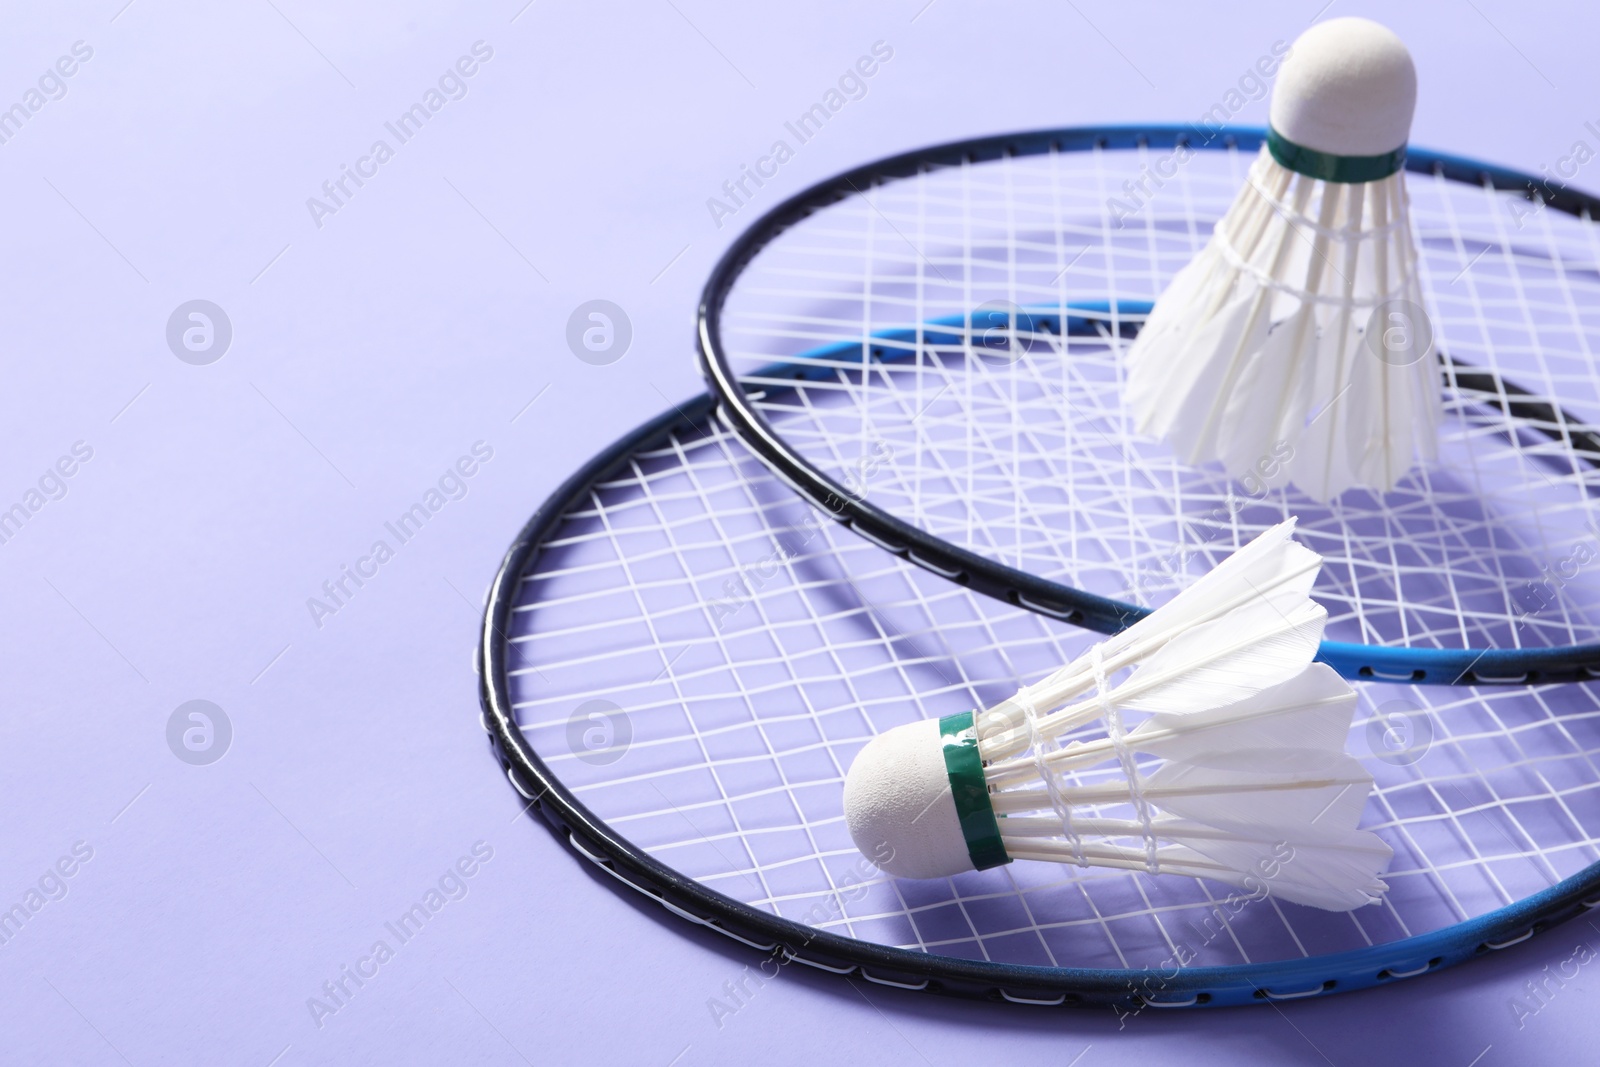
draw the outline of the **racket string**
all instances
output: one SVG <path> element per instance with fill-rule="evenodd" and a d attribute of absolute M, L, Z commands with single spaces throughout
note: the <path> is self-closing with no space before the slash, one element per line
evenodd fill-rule
<path fill-rule="evenodd" d="M 1523 897 L 1595 860 L 1600 830 L 1600 704 L 1587 686 L 1554 687 L 1533 693 L 1363 686 L 1375 709 L 1387 699 L 1412 699 L 1437 736 L 1419 764 L 1368 763 L 1380 776 L 1367 824 L 1396 847 L 1392 900 L 1379 909 L 1330 918 L 1261 901 L 1244 905 L 1212 885 L 1186 879 L 1014 863 L 1002 874 L 928 885 L 884 880 L 851 847 L 837 804 L 843 768 L 866 738 L 902 721 L 985 705 L 1085 649 L 1088 635 L 979 597 L 909 567 L 824 520 L 807 528 L 803 509 L 718 426 L 705 438 L 678 441 L 608 483 L 553 538 L 560 546 L 525 583 L 517 641 L 552 684 L 521 675 L 515 689 L 525 736 L 593 811 L 672 867 L 757 907 L 866 940 L 976 958 L 1132 967 L 1156 965 L 1180 946 L 1216 963 L 1293 958 L 1426 932 Z M 633 746 L 614 764 L 593 766 L 567 750 L 569 715 L 597 689 L 632 715 Z M 721 639 L 711 639 L 703 608 L 746 563 L 781 543 L 800 544 L 808 528 L 817 531 L 750 593 L 756 602 L 727 617 Z M 609 588 L 629 597 L 636 588 L 651 624 L 594 629 L 594 598 Z M 662 537 L 670 529 L 673 551 L 631 556 L 630 536 Z M 1357 722 L 1350 748 L 1367 752 L 1374 710 Z M 653 676 L 687 644 L 671 669 L 676 685 Z"/>
<path fill-rule="evenodd" d="M 1298 959 L 1436 930 L 1524 898 L 1600 858 L 1600 697 L 1587 685 L 1520 690 L 1424 689 L 1368 684 L 1349 745 L 1379 778 L 1365 823 L 1397 849 L 1385 905 L 1340 917 L 1235 898 L 1193 879 L 1026 863 L 935 884 L 884 880 L 851 846 L 838 803 L 843 769 L 868 738 L 900 723 L 989 705 L 1085 650 L 1092 636 L 929 576 L 823 520 L 811 538 L 711 619 L 707 608 L 803 525 L 804 508 L 715 422 L 651 448 L 569 513 L 522 589 L 515 640 L 531 671 L 512 677 L 517 716 L 531 745 L 591 810 L 672 869 L 758 908 L 863 940 L 979 959 L 1131 968 L 1155 965 L 1187 946 L 1198 964 Z M 1584 527 L 1597 481 L 1591 464 L 1508 409 L 1525 398 L 1549 404 L 1582 426 L 1600 421 L 1600 385 L 1590 333 L 1600 328 L 1600 249 L 1593 227 L 1544 212 L 1519 228 L 1499 194 L 1409 174 L 1422 280 L 1441 348 L 1471 368 L 1450 374 L 1444 473 L 1422 472 L 1388 507 L 1354 496 L 1336 509 L 1309 513 L 1290 494 L 1253 492 L 1177 466 L 1125 426 L 1118 354 L 1127 300 L 1151 300 L 1200 246 L 1245 177 L 1241 152 L 1193 161 L 1121 229 L 1110 223 L 1104 203 L 1136 169 L 1127 153 L 1099 150 L 929 169 L 812 215 L 759 254 L 728 299 L 723 338 L 785 439 L 830 472 L 850 470 L 884 441 L 893 451 L 864 482 L 869 498 L 937 533 L 1040 573 L 1077 576 L 1091 591 L 1156 603 L 1264 527 L 1298 510 L 1308 545 L 1328 557 L 1322 598 L 1338 636 L 1446 647 L 1541 645 L 1594 639 L 1595 565 L 1547 576 L 1597 536 Z M 574 709 L 600 696 L 631 716 L 632 744 L 615 763 L 587 762 L 569 740 Z M 1412 715 L 1434 736 L 1412 763 L 1383 747 L 1394 715 Z M 987 300 L 1001 301 L 1008 328 L 992 352 L 970 317 Z M 1104 332 L 1068 335 L 1059 310 L 1095 301 Z M 1531 399 L 1472 383 L 1481 371 L 1532 390 Z M 780 359 L 809 380 L 752 372 Z M 845 346 L 832 356 L 794 358 L 827 343 Z"/>
<path fill-rule="evenodd" d="M 1098 151 L 928 169 L 912 180 L 874 187 L 871 209 L 848 201 L 790 230 L 758 257 L 728 298 L 728 344 L 741 366 L 795 356 L 821 340 L 855 339 L 853 371 L 818 360 L 810 371 L 835 370 L 795 392 L 800 410 L 776 396 L 764 409 L 772 423 L 826 470 L 845 470 L 853 460 L 833 449 L 832 410 L 849 419 L 855 441 L 892 441 L 895 461 L 868 489 L 869 500 L 1001 562 L 1106 595 L 1150 602 L 1218 557 L 1221 545 L 1166 582 L 1121 563 L 1170 557 L 1177 524 L 1212 515 L 1234 545 L 1285 513 L 1299 513 L 1309 543 L 1322 552 L 1329 537 L 1350 546 L 1345 560 L 1330 566 L 1318 594 L 1330 606 L 1336 639 L 1440 647 L 1531 647 L 1580 643 L 1600 636 L 1600 620 L 1579 606 L 1600 599 L 1600 580 L 1552 590 L 1532 560 L 1560 564 L 1600 535 L 1584 528 L 1584 507 L 1600 483 L 1591 464 L 1571 460 L 1558 481 L 1547 475 L 1562 449 L 1474 389 L 1453 390 L 1449 478 L 1421 471 L 1393 502 L 1356 501 L 1335 514 L 1288 495 L 1245 492 L 1180 467 L 1132 434 L 1120 412 L 1121 376 L 1113 337 L 1103 346 L 1053 330 L 1013 329 L 999 367 L 983 363 L 983 330 L 939 327 L 956 345 L 929 342 L 930 324 L 968 315 L 987 297 L 1020 308 L 1106 301 L 1115 325 L 1121 301 L 1151 298 L 1196 250 L 1233 193 L 1243 164 L 1234 151 L 1208 165 L 1194 159 L 1122 230 L 1109 224 L 1103 201 L 1134 168 L 1116 152 Z M 1526 349 L 1547 373 L 1527 379 L 1535 393 L 1577 408 L 1600 408 L 1595 364 L 1573 286 L 1585 286 L 1589 304 L 1600 304 L 1594 226 L 1571 223 L 1558 239 L 1552 212 L 1521 233 L 1509 229 L 1506 195 L 1412 174 L 1412 215 L 1427 253 L 1419 264 L 1441 343 L 1453 354 L 1513 379 L 1503 359 Z M 791 348 L 747 344 L 761 328 L 802 320 L 814 323 Z M 1532 317 L 1544 304 L 1559 311 L 1571 329 L 1553 341 Z M 871 345 L 886 349 L 863 388 L 862 357 Z M 801 292 L 785 293 L 790 274 L 805 266 L 814 282 Z M 1120 515 L 1097 512 L 1100 502 L 1117 501 Z M 1516 598 L 1551 599 L 1534 612 Z M 896 329 L 912 331 L 904 341 L 879 336 Z"/>

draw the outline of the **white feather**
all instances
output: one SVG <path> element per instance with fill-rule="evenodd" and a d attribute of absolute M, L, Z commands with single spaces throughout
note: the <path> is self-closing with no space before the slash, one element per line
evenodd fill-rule
<path fill-rule="evenodd" d="M 1392 857 L 1392 850 L 1376 835 L 1362 831 L 1351 831 L 1289 843 L 1191 837 L 1185 847 L 1224 867 L 1244 874 L 1232 884 L 1264 892 L 1278 899 L 1334 911 L 1345 911 L 1378 902 L 1388 887 L 1380 876 Z"/>
<path fill-rule="evenodd" d="M 1135 671 L 1117 691 L 1122 706 L 1149 712 L 1176 714 L 1199 711 L 1235 702 L 1293 678 L 1306 668 L 1320 641 L 1327 613 L 1318 605 L 1305 601 L 1290 614 L 1283 613 L 1269 598 L 1248 603 L 1223 618 L 1202 624 L 1171 640 Z"/>
<path fill-rule="evenodd" d="M 1373 779 L 1343 748 L 1353 713 L 1355 693 L 1330 667 L 1313 663 L 1326 615 L 1309 597 L 1321 559 L 1292 540 L 1292 519 L 1261 534 L 1146 619 L 980 718 L 980 751 L 1007 852 L 1010 856 L 1139 870 L 1155 856 L 1156 870 L 1258 887 L 1282 899 L 1332 909 L 1356 908 L 1379 898 L 1386 888 L 1379 877 L 1391 854 L 1381 839 L 1357 829 Z M 1029 753 L 1030 744 L 1105 716 L 1139 716 L 1128 732 Z M 1075 773 L 1136 758 L 1137 787 L 1125 777 L 1075 780 Z M 1049 787 L 1041 773 L 1041 760 L 1054 781 Z M 1029 706 L 1034 718 L 1017 724 Z"/>
<path fill-rule="evenodd" d="M 1320 557 L 1291 539 L 1296 521 L 1292 518 L 1261 533 L 1167 603 L 1160 611 L 1148 616 L 1108 642 L 1118 647 L 1147 640 L 1162 641 L 1161 636 L 1179 632 L 1208 619 L 1217 617 L 1244 601 L 1264 597 L 1307 598 L 1320 566 Z"/>
<path fill-rule="evenodd" d="M 1186 714 L 1159 714 L 1150 716 L 1128 735 L 1128 742 L 1140 751 L 1170 760 L 1201 757 L 1208 751 L 1300 746 L 1332 751 L 1343 747 L 1353 717 L 1355 695 L 1346 682 L 1326 664 L 1313 664 L 1293 678 L 1237 702 Z"/>
<path fill-rule="evenodd" d="M 1169 440 L 1178 456 L 1192 465 L 1217 460 L 1232 478 L 1260 478 L 1263 467 L 1281 480 L 1280 466 L 1306 494 L 1324 501 L 1357 484 L 1387 491 L 1415 464 L 1435 457 L 1442 384 L 1437 357 L 1430 350 L 1406 366 L 1380 358 L 1366 329 L 1378 306 L 1397 300 L 1422 307 L 1403 173 L 1366 183 L 1330 183 L 1289 172 L 1263 147 L 1243 188 L 1206 246 L 1158 299 L 1145 327 L 1127 349 L 1127 402 L 1140 432 Z M 1375 328 L 1389 327 L 1384 315 Z"/>
<path fill-rule="evenodd" d="M 1353 828 L 1359 820 L 1372 780 L 1357 760 L 1343 753 L 1293 748 L 1255 749 L 1213 752 L 1188 760 L 1167 762 L 1145 781 L 1146 792 L 1158 798 L 1163 811 L 1212 826 L 1294 841 L 1302 829 Z"/>

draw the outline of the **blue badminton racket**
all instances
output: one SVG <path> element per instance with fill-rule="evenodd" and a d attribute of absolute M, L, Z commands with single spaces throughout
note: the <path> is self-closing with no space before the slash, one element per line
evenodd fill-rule
<path fill-rule="evenodd" d="M 842 803 L 844 773 L 868 741 L 897 726 L 989 707 L 1082 654 L 1098 635 L 962 586 L 868 543 L 790 491 L 713 414 L 708 394 L 631 433 L 581 469 L 540 508 L 513 543 L 491 588 L 479 655 L 485 726 L 522 805 L 538 811 L 576 856 L 663 907 L 662 918 L 706 928 L 748 946 L 752 971 L 770 977 L 791 963 L 894 987 L 1031 1005 L 1106 1005 L 1126 1014 L 1161 1008 L 1269 1002 L 1388 984 L 1512 947 L 1600 902 L 1600 695 L 1589 685 L 1514 687 L 1363 685 L 1347 747 L 1377 779 L 1361 824 L 1393 849 L 1383 902 L 1338 914 L 1183 875 L 1021 862 L 929 881 L 888 878 L 852 842 Z M 1099 780 L 1084 770 L 1063 781 L 1090 786 Z M 1128 817 L 1108 803 L 1104 818 Z"/>
<path fill-rule="evenodd" d="M 1290 488 L 1266 488 L 1289 457 L 1268 449 L 1255 476 L 1233 481 L 1217 469 L 1184 465 L 1166 445 L 1137 433 L 1124 403 L 1122 352 L 1173 275 L 1199 252 L 1239 189 L 1266 132 L 1243 130 L 1204 139 L 1189 127 L 1123 127 L 1047 131 L 963 142 L 896 156 L 823 182 L 772 210 L 735 243 L 706 284 L 698 323 L 702 362 L 725 422 L 787 485 L 883 549 L 988 596 L 1103 633 L 1124 628 L 1265 528 L 1297 515 L 1299 538 L 1326 560 L 1315 596 L 1331 614 L 1321 658 L 1348 677 L 1446 684 L 1527 683 L 1595 677 L 1600 665 L 1600 536 L 1593 506 L 1600 480 L 1600 243 L 1595 198 L 1505 169 L 1412 148 L 1405 161 L 1406 188 L 1420 259 L 1418 270 L 1445 400 L 1438 457 L 1385 494 L 1353 489 L 1324 505 Z"/>

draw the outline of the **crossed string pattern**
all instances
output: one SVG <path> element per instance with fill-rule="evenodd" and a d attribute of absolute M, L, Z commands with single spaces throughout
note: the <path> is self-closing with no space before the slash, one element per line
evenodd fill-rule
<path fill-rule="evenodd" d="M 1092 637 L 925 573 L 830 524 L 803 526 L 804 508 L 717 423 L 698 423 L 629 458 L 612 477 L 575 502 L 521 586 L 513 621 L 510 682 L 518 723 L 561 783 L 618 833 L 672 869 L 754 907 L 866 941 L 1007 962 L 1128 968 L 1158 965 L 1183 944 L 1196 965 L 1291 959 L 1395 940 L 1485 915 L 1600 861 L 1600 689 L 1581 685 L 1488 689 L 1364 685 L 1349 745 L 1378 780 L 1363 823 L 1396 848 L 1385 902 L 1338 917 L 1265 901 L 1234 913 L 1204 881 L 1044 864 L 1015 864 L 938 883 L 902 883 L 877 876 L 848 840 L 838 800 L 845 769 L 867 739 L 904 722 L 987 707 L 1086 652 Z M 1099 151 L 930 169 L 816 213 L 762 252 L 728 301 L 728 347 L 751 370 L 830 342 L 854 342 L 849 353 L 809 363 L 819 381 L 750 377 L 785 438 L 826 469 L 857 472 L 870 498 L 960 544 L 1103 594 L 1154 603 L 1293 510 L 1304 542 L 1327 560 L 1315 596 L 1330 609 L 1329 637 L 1441 646 L 1545 644 L 1593 639 L 1600 588 L 1594 564 L 1574 565 L 1600 484 L 1567 435 L 1554 442 L 1496 406 L 1504 397 L 1454 384 L 1447 390 L 1446 473 L 1423 472 L 1388 504 L 1353 496 L 1326 510 L 1186 470 L 1129 431 L 1121 407 L 1115 312 L 1098 338 L 1020 330 L 1012 362 L 972 359 L 982 340 L 863 342 L 883 329 L 968 313 L 992 296 L 1030 307 L 1152 298 L 1204 243 L 1249 166 L 1239 152 L 1202 153 L 1120 229 L 1108 221 L 1104 199 L 1150 162 L 1151 153 Z M 1407 175 L 1428 300 L 1443 350 L 1498 373 L 1591 424 L 1600 421 L 1600 246 L 1593 224 L 1548 212 L 1511 215 L 1507 195 L 1423 175 Z M 599 761 L 574 740 L 573 715 L 591 700 L 611 703 L 631 729 L 622 757 Z M 1420 760 L 1385 749 L 1386 726 L 1399 713 L 1432 738 Z M 1087 784 L 1121 773 L 1108 766 L 1073 773 Z M 1189 931 L 1202 925 L 1222 932 L 1198 946 Z"/>
<path fill-rule="evenodd" d="M 1105 196 L 1149 168 L 1151 151 L 1097 150 L 928 168 L 823 209 L 780 235 L 755 258 L 726 300 L 722 340 L 744 384 L 787 443 L 821 469 L 863 489 L 868 500 L 946 540 L 1012 566 L 1108 597 L 1155 605 L 1269 525 L 1298 514 L 1302 539 L 1327 559 L 1314 595 L 1330 609 L 1329 639 L 1417 647 L 1527 647 L 1600 640 L 1600 568 L 1572 565 L 1596 539 L 1586 526 L 1600 490 L 1600 469 L 1575 432 L 1600 422 L 1600 239 L 1592 222 L 1530 207 L 1519 196 L 1426 175 L 1405 175 L 1422 284 L 1438 348 L 1558 409 L 1549 420 L 1513 414 L 1500 387 L 1447 370 L 1440 462 L 1412 473 L 1386 499 L 1353 492 L 1330 505 L 1179 464 L 1164 445 L 1137 436 L 1122 405 L 1121 341 L 1125 301 L 1151 301 L 1204 244 L 1244 181 L 1250 157 L 1237 151 L 1196 153 L 1134 216 L 1110 221 Z M 986 305 L 1052 311 L 1097 303 L 1110 309 L 1080 313 L 1102 325 L 1093 336 L 1066 336 L 1033 313 L 1007 313 L 1003 348 L 990 348 L 991 323 L 973 313 Z"/>
<path fill-rule="evenodd" d="M 1158 966 L 1179 948 L 1198 965 L 1291 959 L 1385 942 L 1460 922 L 1530 895 L 1600 859 L 1600 689 L 1581 685 L 1485 689 L 1366 685 L 1348 746 L 1378 778 L 1363 824 L 1396 848 L 1384 903 L 1339 916 L 1264 900 L 1239 910 L 1206 881 L 1044 863 L 1014 864 L 937 883 L 901 882 L 879 876 L 849 840 L 840 808 L 843 773 L 868 738 L 905 722 L 989 706 L 1088 652 L 1092 636 L 930 575 L 810 513 L 718 424 L 687 428 L 633 457 L 594 491 L 575 501 L 519 588 L 508 656 L 512 702 L 525 736 L 565 788 L 620 835 L 683 875 L 751 906 L 858 939 L 948 955 L 1013 962 L 1120 968 Z M 1389 753 L 1383 738 L 1396 713 L 1433 739 L 1421 759 Z M 582 708 L 611 706 L 617 746 L 587 752 Z M 1083 785 L 1103 784 L 1123 774 L 1112 763 L 1071 773 Z M 1056 741 L 1090 740 L 1101 728 L 1093 722 Z M 1195 929 L 1218 931 L 1197 944 Z"/>

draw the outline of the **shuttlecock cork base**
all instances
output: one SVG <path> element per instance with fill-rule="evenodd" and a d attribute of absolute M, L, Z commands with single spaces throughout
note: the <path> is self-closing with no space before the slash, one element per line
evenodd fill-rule
<path fill-rule="evenodd" d="M 910 878 L 937 878 L 967 870 L 982 870 L 1012 862 L 1006 853 L 984 775 L 973 711 L 934 720 L 925 720 L 886 732 L 869 743 L 854 761 L 846 781 L 844 802 L 852 836 L 864 853 L 880 856 L 879 866 L 893 875 Z"/>
<path fill-rule="evenodd" d="M 1419 322 L 1422 300 L 1402 167 L 1416 96 L 1416 73 L 1407 49 L 1390 30 L 1366 19 L 1342 18 L 1317 25 L 1300 37 L 1283 63 L 1271 105 L 1269 134 L 1244 186 L 1204 249 L 1169 285 L 1127 353 L 1127 398 L 1141 432 L 1165 438 L 1187 463 L 1220 462 L 1234 478 L 1256 473 L 1265 457 L 1291 456 L 1269 485 L 1291 481 L 1311 497 L 1325 501 L 1356 485 L 1387 492 L 1417 463 L 1435 457 L 1442 378 L 1435 353 L 1407 340 L 1429 335 Z"/>
<path fill-rule="evenodd" d="M 1344 750 L 1355 694 L 1329 667 L 1312 663 L 1326 615 L 1308 596 L 1321 559 L 1291 539 L 1292 522 L 1270 529 L 1161 609 L 993 709 L 902 725 L 869 741 L 848 769 L 843 796 L 847 825 L 858 848 L 892 876 L 927 880 L 1026 859 L 1204 878 L 1331 910 L 1347 910 L 1377 901 L 1387 888 L 1379 876 L 1392 852 L 1378 837 L 1357 828 L 1373 778 Z M 1098 721 L 1106 732 L 1062 743 L 1062 737 Z"/>

